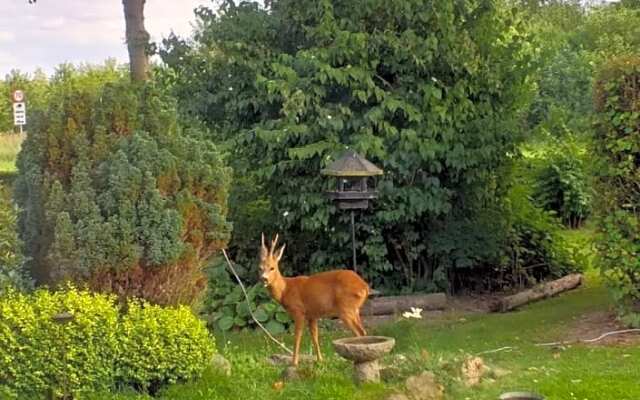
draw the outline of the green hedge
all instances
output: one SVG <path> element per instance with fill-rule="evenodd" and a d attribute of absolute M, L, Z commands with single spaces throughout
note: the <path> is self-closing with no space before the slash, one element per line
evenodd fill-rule
<path fill-rule="evenodd" d="M 40 290 L 30 294 L 11 292 L 0 299 L 0 398 L 42 398 L 48 395 L 82 397 L 92 392 L 109 390 L 118 385 L 127 384 L 139 389 L 155 389 L 163 384 L 198 377 L 214 354 L 214 342 L 205 327 L 186 307 L 164 308 L 133 301 L 127 304 L 125 313 L 121 314 L 115 297 L 72 289 L 55 292 Z M 55 322 L 53 317 L 61 313 L 70 313 L 74 318 L 66 323 Z"/>

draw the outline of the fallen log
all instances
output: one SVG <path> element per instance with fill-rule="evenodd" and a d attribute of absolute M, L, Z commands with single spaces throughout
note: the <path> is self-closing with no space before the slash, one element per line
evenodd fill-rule
<path fill-rule="evenodd" d="M 369 299 L 361 309 L 361 315 L 365 316 L 370 315 L 383 315 L 398 314 L 406 311 L 410 311 L 411 307 L 420 308 L 424 310 L 440 310 L 445 308 L 447 304 L 447 299 L 445 293 L 434 293 L 432 294 L 400 296 L 388 296 Z"/>
<path fill-rule="evenodd" d="M 498 312 L 506 312 L 532 302 L 551 297 L 563 292 L 576 288 L 581 284 L 583 278 L 581 274 L 571 274 L 559 279 L 538 285 L 532 288 L 513 295 L 504 297 L 495 301 L 490 307 L 491 311 Z"/>

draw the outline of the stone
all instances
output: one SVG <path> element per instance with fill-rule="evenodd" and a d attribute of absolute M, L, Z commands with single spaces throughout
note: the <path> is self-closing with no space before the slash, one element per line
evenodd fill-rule
<path fill-rule="evenodd" d="M 482 358 L 478 357 L 469 357 L 463 362 L 461 370 L 464 381 L 467 386 L 473 386 L 478 385 L 483 377 L 488 371 L 488 369 L 485 364 Z"/>
<path fill-rule="evenodd" d="M 292 365 L 292 356 L 284 354 L 274 354 L 266 358 L 267 362 L 272 365 L 276 366 L 283 365 Z M 299 354 L 299 363 L 308 363 L 313 362 L 317 359 L 315 356 L 307 354 Z"/>
<path fill-rule="evenodd" d="M 294 366 L 287 366 L 283 371 L 281 376 L 284 382 L 285 381 L 286 382 L 293 381 L 301 379 L 301 377 L 298 371 L 298 368 Z"/>
<path fill-rule="evenodd" d="M 231 364 L 226 358 L 219 354 L 215 354 L 212 358 L 211 363 L 212 368 L 216 371 L 226 376 L 230 376 L 232 368 Z"/>
<path fill-rule="evenodd" d="M 426 371 L 418 375 L 409 377 L 405 382 L 405 386 L 409 395 L 412 400 L 442 400 L 444 397 L 444 387 L 438 382 L 436 377 L 432 372 Z"/>

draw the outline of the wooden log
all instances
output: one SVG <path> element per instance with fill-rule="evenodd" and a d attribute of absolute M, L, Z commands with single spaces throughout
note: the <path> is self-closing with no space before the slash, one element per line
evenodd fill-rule
<path fill-rule="evenodd" d="M 582 282 L 583 278 L 581 274 L 571 274 L 562 278 L 542 284 L 536 286 L 513 295 L 501 298 L 491 305 L 491 311 L 498 312 L 506 312 L 526 304 L 536 301 L 554 296 L 558 294 L 578 287 Z"/>
<path fill-rule="evenodd" d="M 402 313 L 406 311 L 410 311 L 411 307 L 420 308 L 424 310 L 440 310 L 445 308 L 447 304 L 447 299 L 445 293 L 435 293 L 431 294 L 416 295 L 400 296 L 392 296 L 380 297 L 368 300 L 362 308 L 360 314 L 364 316 L 371 315 L 386 315 Z"/>

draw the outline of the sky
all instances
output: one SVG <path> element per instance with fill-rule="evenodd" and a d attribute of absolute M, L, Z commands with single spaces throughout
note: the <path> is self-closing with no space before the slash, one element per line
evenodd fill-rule
<path fill-rule="evenodd" d="M 122 0 L 38 0 L 36 4 L 28 4 L 28 0 L 0 0 L 0 77 L 4 77 L 11 69 L 19 69 L 24 72 L 32 72 L 40 66 L 47 74 L 51 74 L 56 66 L 64 62 L 81 63 L 79 62 L 101 63 L 108 58 L 114 58 L 121 62 L 127 62 L 128 58 L 125 40 L 125 25 Z M 195 18 L 192 10 L 200 5 L 212 5 L 211 0 L 147 0 L 145 8 L 145 25 L 153 40 L 159 41 L 173 31 L 181 36 L 190 35 Z"/>

